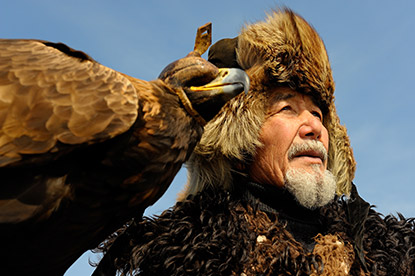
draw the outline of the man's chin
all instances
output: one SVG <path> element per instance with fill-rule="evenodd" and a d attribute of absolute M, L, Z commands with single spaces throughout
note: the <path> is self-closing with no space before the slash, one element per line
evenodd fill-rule
<path fill-rule="evenodd" d="M 335 178 L 331 172 L 326 170 L 322 173 L 319 166 L 313 166 L 315 167 L 301 168 L 293 168 L 288 170 L 285 175 L 285 186 L 288 191 L 293 194 L 298 202 L 303 206 L 310 209 L 313 209 L 324 206 L 333 200 L 336 192 L 336 182 Z"/>

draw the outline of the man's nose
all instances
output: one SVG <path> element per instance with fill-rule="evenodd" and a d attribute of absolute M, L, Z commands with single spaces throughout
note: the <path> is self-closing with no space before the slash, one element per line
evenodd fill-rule
<path fill-rule="evenodd" d="M 305 139 L 309 139 L 320 140 L 322 132 L 323 126 L 322 122 L 321 122 L 320 118 L 319 118 L 308 111 L 304 111 L 301 117 L 302 122 L 299 130 L 299 134 L 301 138 Z"/>

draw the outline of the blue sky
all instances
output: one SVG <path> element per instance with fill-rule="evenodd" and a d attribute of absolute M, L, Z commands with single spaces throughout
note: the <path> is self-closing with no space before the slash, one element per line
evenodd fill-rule
<path fill-rule="evenodd" d="M 0 38 L 33 38 L 65 43 L 76 49 L 83 50 L 101 63 L 116 70 L 144 80 L 154 79 L 167 64 L 186 55 L 193 47 L 196 28 L 208 22 L 213 23 L 213 40 L 236 36 L 243 24 L 263 19 L 266 12 L 278 5 L 284 5 L 299 13 L 315 27 L 325 42 L 331 62 L 336 86 L 336 106 L 342 123 L 347 127 L 357 163 L 355 182 L 362 197 L 374 205 L 384 214 L 400 212 L 407 216 L 415 216 L 415 187 L 412 174 L 415 170 L 415 145 L 412 140 L 415 135 L 414 110 L 415 95 L 413 86 L 415 57 L 414 47 L 415 37 L 415 19 L 413 15 L 415 1 L 383 1 L 375 0 L 321 1 L 295 0 L 279 1 L 251 0 L 207 1 L 137 1 L 81 0 L 66 1 L 46 0 L 28 1 L 4 1 L 0 10 Z M 186 181 L 186 172 L 182 169 L 166 195 L 147 211 L 147 215 L 158 213 L 174 204 L 175 196 Z M 97 259 L 90 253 L 86 253 L 65 275 L 90 275 L 93 269 L 88 266 L 88 258 Z"/>

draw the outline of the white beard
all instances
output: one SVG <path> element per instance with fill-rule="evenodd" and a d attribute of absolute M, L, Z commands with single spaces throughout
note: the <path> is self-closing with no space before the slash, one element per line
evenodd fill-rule
<path fill-rule="evenodd" d="M 334 199 L 336 188 L 336 181 L 334 175 L 326 169 L 323 176 L 318 166 L 312 166 L 314 172 L 310 173 L 302 169 L 289 169 L 285 175 L 285 187 L 296 199 L 301 205 L 307 208 L 312 209 L 323 206 L 327 204 Z"/>

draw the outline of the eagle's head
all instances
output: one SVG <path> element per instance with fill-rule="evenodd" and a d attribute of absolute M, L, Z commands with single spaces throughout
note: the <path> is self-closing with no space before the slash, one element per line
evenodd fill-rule
<path fill-rule="evenodd" d="M 168 65 L 160 74 L 159 79 L 164 81 L 175 90 L 182 90 L 190 102 L 193 109 L 207 122 L 215 116 L 226 102 L 243 91 L 247 93 L 249 89 L 249 78 L 243 70 L 235 68 L 219 68 L 192 52 L 191 54 Z"/>
<path fill-rule="evenodd" d="M 234 68 L 219 68 L 201 57 L 207 50 L 211 44 L 211 23 L 208 23 L 198 28 L 195 43 L 194 50 L 185 57 L 170 64 L 160 73 L 159 78 L 167 83 L 179 96 L 186 109 L 203 125 L 217 114 L 226 102 L 243 91 L 248 92 L 249 88 L 249 77 L 243 70 Z"/>

